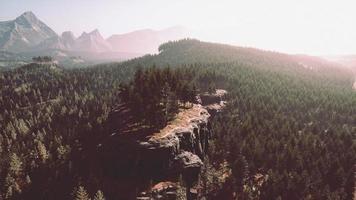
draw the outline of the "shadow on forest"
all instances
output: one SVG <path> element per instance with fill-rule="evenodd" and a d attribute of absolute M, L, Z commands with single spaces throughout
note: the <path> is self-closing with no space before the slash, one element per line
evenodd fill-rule
<path fill-rule="evenodd" d="M 147 127 L 143 127 L 137 124 L 131 112 L 122 104 L 112 111 L 102 130 L 94 128 L 89 132 L 83 131 L 77 141 L 72 144 L 72 150 L 69 156 L 68 162 L 62 163 L 58 162 L 54 163 L 44 163 L 40 166 L 36 168 L 30 173 L 31 181 L 37 184 L 31 184 L 31 187 L 24 190 L 19 199 L 30 199 L 34 198 L 41 199 L 54 199 L 52 200 L 73 199 L 72 193 L 78 185 L 83 185 L 90 194 L 94 194 L 99 189 L 103 191 L 106 198 L 134 199 L 137 195 L 137 193 L 147 188 L 151 182 L 151 178 L 146 177 L 155 177 L 162 176 L 159 174 L 150 174 L 146 171 L 141 171 L 136 167 L 137 163 L 135 163 L 137 157 L 138 147 L 137 142 L 152 133 L 153 129 Z"/>

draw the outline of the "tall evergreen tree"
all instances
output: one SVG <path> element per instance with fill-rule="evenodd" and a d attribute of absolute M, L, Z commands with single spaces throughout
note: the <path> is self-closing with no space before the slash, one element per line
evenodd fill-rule
<path fill-rule="evenodd" d="M 22 162 L 20 158 L 18 157 L 16 153 L 12 153 L 14 154 L 11 154 L 10 159 L 9 170 L 12 174 L 17 175 L 22 172 Z"/>
<path fill-rule="evenodd" d="M 103 192 L 100 190 L 98 190 L 95 195 L 94 200 L 105 200 L 105 198 Z"/>
<path fill-rule="evenodd" d="M 79 186 L 75 192 L 74 196 L 75 198 L 75 200 L 90 200 L 89 196 L 87 192 L 83 186 Z"/>

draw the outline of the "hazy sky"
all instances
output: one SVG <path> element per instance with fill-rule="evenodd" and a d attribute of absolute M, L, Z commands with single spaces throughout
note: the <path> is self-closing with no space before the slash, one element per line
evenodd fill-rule
<path fill-rule="evenodd" d="M 60 33 L 66 30 L 71 30 L 78 36 L 83 31 L 90 31 L 96 28 L 106 37 L 116 33 L 122 33 L 144 28 L 160 29 L 172 26 L 179 25 L 189 28 L 198 39 L 209 41 L 214 41 L 234 44 L 242 46 L 248 46 L 293 53 L 322 54 L 356 54 L 356 0 L 215 0 L 88 0 L 0 0 L 0 21 L 8 20 L 16 17 L 25 11 L 31 10 L 43 21 L 56 31 Z"/>

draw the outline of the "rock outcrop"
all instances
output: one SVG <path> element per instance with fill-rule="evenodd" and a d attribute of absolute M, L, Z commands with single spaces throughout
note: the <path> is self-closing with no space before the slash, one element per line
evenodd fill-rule
<path fill-rule="evenodd" d="M 211 127 L 209 120 L 210 116 L 208 112 L 202 105 L 194 104 L 192 108 L 182 111 L 178 114 L 176 119 L 159 132 L 154 134 L 146 141 L 139 143 L 142 158 L 154 160 L 159 154 L 160 158 L 165 158 L 165 160 L 160 160 L 162 167 L 168 170 L 180 171 L 184 169 L 195 168 L 200 168 L 204 155 L 208 147 L 208 143 L 212 136 Z M 145 165 L 145 160 L 141 165 Z"/>
<path fill-rule="evenodd" d="M 188 199 L 194 199 L 194 194 L 191 194 L 190 190 L 194 185 L 198 179 L 205 155 L 208 151 L 210 141 L 213 136 L 211 121 L 212 116 L 221 111 L 225 104 L 222 98 L 224 95 L 213 95 L 207 103 L 207 95 L 201 99 L 201 104 L 193 104 L 189 109 L 183 109 L 177 114 L 176 118 L 165 127 L 158 132 L 149 134 L 142 136 L 136 136 L 140 134 L 121 134 L 112 133 L 110 141 L 116 149 L 110 159 L 116 156 L 115 170 L 122 172 L 126 175 L 131 173 L 139 176 L 152 177 L 153 180 L 165 181 L 172 180 L 172 177 L 177 177 L 181 175 L 184 182 L 185 182 Z M 148 192 L 152 189 L 148 189 L 139 196 L 139 199 L 152 199 L 152 193 Z M 165 193 L 164 190 L 159 193 Z"/>
<path fill-rule="evenodd" d="M 160 182 L 153 186 L 150 190 L 146 192 L 143 192 L 135 199 L 140 200 L 146 200 L 157 199 L 172 200 L 176 200 L 177 198 L 176 190 L 178 189 L 177 183 L 172 182 L 168 181 L 164 181 L 166 182 Z"/>

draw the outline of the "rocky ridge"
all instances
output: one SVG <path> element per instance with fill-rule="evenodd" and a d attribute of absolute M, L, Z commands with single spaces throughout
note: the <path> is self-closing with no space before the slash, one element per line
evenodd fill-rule
<path fill-rule="evenodd" d="M 198 98 L 200 103 L 191 105 L 187 108 L 181 109 L 174 119 L 165 127 L 159 131 L 154 132 L 137 127 L 134 119 L 130 116 L 128 108 L 123 105 L 119 105 L 109 114 L 107 128 L 108 126 L 108 135 L 103 138 L 97 145 L 98 151 L 98 155 L 103 163 L 107 163 L 101 168 L 103 175 L 109 179 L 116 177 L 117 184 L 122 188 L 127 188 L 126 186 L 130 184 L 133 190 L 124 190 L 126 199 L 173 199 L 177 194 L 177 183 L 180 180 L 184 182 L 186 194 L 189 199 L 195 199 L 197 192 L 194 188 L 199 176 L 204 159 L 209 150 L 209 146 L 214 134 L 212 128 L 212 118 L 220 112 L 221 112 L 225 105 L 225 92 L 223 95 L 211 94 L 205 94 Z"/>
<path fill-rule="evenodd" d="M 0 49 L 12 52 L 17 52 L 22 51 L 34 46 L 47 39 L 56 36 L 56 33 L 49 27 L 41 21 L 31 12 L 25 12 L 20 16 L 13 20 L 8 21 L 0 22 Z"/>
<path fill-rule="evenodd" d="M 174 173 L 181 174 L 186 186 L 186 194 L 188 199 L 195 199 L 196 194 L 192 188 L 198 179 L 201 167 L 203 166 L 203 161 L 209 147 L 209 141 L 213 138 L 213 133 L 211 125 L 211 117 L 221 111 L 225 105 L 225 101 L 223 101 L 226 91 L 224 90 L 217 90 L 216 94 L 204 94 L 200 104 L 195 104 L 189 109 L 181 111 L 174 120 L 159 132 L 149 136 L 147 141 L 139 142 L 140 150 L 140 157 L 139 162 L 143 165 L 148 164 L 152 164 L 154 165 L 144 169 L 154 169 L 158 170 L 160 168 Z M 172 196 L 172 191 L 171 187 L 167 192 L 164 188 L 161 190 L 157 190 L 153 193 L 147 192 L 142 193 L 137 199 L 166 199 Z"/>
<path fill-rule="evenodd" d="M 202 105 L 194 104 L 192 108 L 183 111 L 178 114 L 176 119 L 169 124 L 159 132 L 154 134 L 146 141 L 138 143 L 143 153 L 150 152 L 165 152 L 169 168 L 174 168 L 180 170 L 190 168 L 199 168 L 202 164 L 201 157 L 202 159 L 208 147 L 209 140 L 212 136 L 211 127 L 209 120 L 211 115 L 208 112 Z"/>

